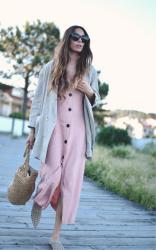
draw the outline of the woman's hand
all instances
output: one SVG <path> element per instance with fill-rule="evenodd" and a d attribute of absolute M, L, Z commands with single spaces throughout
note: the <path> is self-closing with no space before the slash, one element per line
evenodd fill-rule
<path fill-rule="evenodd" d="M 30 147 L 32 149 L 34 144 L 35 138 L 35 128 L 31 128 L 31 130 L 26 141 L 26 142 Z"/>
<path fill-rule="evenodd" d="M 94 92 L 91 87 L 89 83 L 85 81 L 81 80 L 79 82 L 78 80 L 75 88 L 80 91 L 84 93 L 88 97 L 91 102 L 93 101 L 95 93 L 94 95 Z"/>

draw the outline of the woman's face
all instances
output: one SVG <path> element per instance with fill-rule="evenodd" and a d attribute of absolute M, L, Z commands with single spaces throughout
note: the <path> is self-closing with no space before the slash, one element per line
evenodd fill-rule
<path fill-rule="evenodd" d="M 71 51 L 79 53 L 83 50 L 84 44 L 81 39 L 80 37 L 77 41 L 74 41 L 71 37 L 70 39 L 70 43 L 69 47 Z M 86 34 L 84 32 L 81 28 L 76 28 L 74 32 L 75 33 L 76 33 L 81 36 Z"/>

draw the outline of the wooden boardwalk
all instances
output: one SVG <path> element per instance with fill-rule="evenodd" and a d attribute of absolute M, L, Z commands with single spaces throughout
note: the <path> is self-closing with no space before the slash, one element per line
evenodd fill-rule
<path fill-rule="evenodd" d="M 62 241 L 66 250 L 89 250 L 93 249 L 98 250 L 156 250 L 156 213 L 149 211 L 138 205 L 100 187 L 96 183 L 85 177 L 83 185 L 79 207 L 77 215 L 76 224 L 66 225 L 62 225 L 61 236 Z M 33 229 L 30 216 L 31 211 L 32 201 L 28 202 L 25 206 L 14 206 L 9 203 L 6 196 L 7 187 L 11 180 L 17 166 L 21 164 L 22 160 L 22 155 L 24 144 L 24 139 L 15 139 L 13 140 L 7 136 L 0 135 L 0 250 L 9 250 L 20 249 L 24 250 L 28 249 L 35 250 L 49 250 L 48 242 L 54 224 L 55 212 L 50 206 L 45 210 L 43 212 L 41 220 L 37 230 Z M 37 166 L 37 162 L 33 160 L 31 164 Z"/>

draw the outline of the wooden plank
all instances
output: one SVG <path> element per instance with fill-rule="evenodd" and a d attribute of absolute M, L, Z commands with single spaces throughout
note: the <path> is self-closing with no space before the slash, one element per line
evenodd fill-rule
<path fill-rule="evenodd" d="M 150 215 L 135 215 L 121 214 L 116 215 L 112 214 L 105 214 L 105 213 L 101 211 L 93 212 L 88 211 L 87 216 L 86 218 L 86 213 L 84 213 L 84 211 L 80 210 L 82 211 L 78 211 L 77 215 L 80 220 L 83 219 L 81 220 L 88 218 L 86 219 L 97 220 L 105 220 L 105 222 L 109 220 L 110 221 L 124 221 L 128 222 L 133 220 L 134 221 L 145 221 L 153 223 L 155 223 L 156 221 L 155 217 Z M 13 212 L 10 212 L 8 216 L 7 214 L 6 216 L 0 214 L 0 222 L 4 222 L 6 218 L 8 221 L 10 218 L 10 222 L 15 220 L 16 218 L 21 221 L 30 220 L 30 216 L 31 212 L 30 210 L 29 212 L 24 214 L 19 212 L 14 214 Z M 43 219 L 46 221 L 55 216 L 55 212 L 54 212 L 50 214 L 44 213 L 44 210 L 41 216 L 45 218 Z"/>
<path fill-rule="evenodd" d="M 114 219 L 114 217 L 111 218 L 107 217 L 101 217 L 106 220 L 105 221 L 105 222 L 98 217 L 97 216 L 93 217 L 89 216 L 84 218 L 81 217 L 77 218 L 77 223 L 82 224 L 93 225 L 97 224 L 101 225 L 105 224 L 106 225 L 127 225 L 132 224 L 137 225 L 138 223 L 142 223 L 142 225 L 146 223 L 146 224 L 150 225 L 150 224 L 154 226 L 155 224 L 151 218 L 147 218 L 135 219 L 118 217 Z M 16 223 L 14 224 L 20 223 L 24 223 L 31 224 L 31 218 L 29 217 L 24 217 L 26 218 L 20 217 L 16 217 L 9 216 L 5 217 L 1 217 L 0 222 L 1 223 L 6 223 L 4 222 L 12 223 Z M 49 219 L 51 220 L 51 223 L 54 223 L 54 216 L 50 218 L 46 218 L 41 217 L 41 224 L 44 220 L 45 225 L 50 223 Z"/>
<path fill-rule="evenodd" d="M 99 213 L 97 212 L 102 213 L 106 215 L 121 215 L 121 214 L 125 216 L 125 215 L 134 216 L 145 216 L 149 217 L 150 216 L 154 218 L 155 220 L 156 216 L 156 213 L 149 212 L 149 211 L 131 210 L 121 210 L 117 209 L 115 210 L 110 208 L 110 209 L 99 208 L 91 206 L 84 206 L 80 205 L 78 211 L 80 213 Z M 31 208 L 31 206 L 24 208 L 23 210 L 23 207 L 14 207 L 14 209 L 11 208 L 7 209 L 9 208 L 2 209 L 2 206 L 0 209 L 0 217 L 8 215 L 8 211 L 9 213 L 10 214 L 19 215 L 19 211 L 20 211 L 20 215 L 26 216 L 26 215 L 30 214 Z M 50 206 L 45 210 L 43 210 L 45 217 L 50 215 L 54 213 L 55 212 Z"/>
<path fill-rule="evenodd" d="M 117 225 L 119 224 L 110 224 L 106 225 L 100 224 L 91 224 L 93 225 L 88 224 L 84 224 L 77 223 L 74 225 L 75 224 L 71 224 L 65 225 L 67 224 L 62 225 L 62 230 L 70 230 L 70 229 L 74 230 L 75 228 L 79 228 L 82 230 L 88 230 L 88 228 L 92 228 L 94 230 L 98 229 L 101 230 L 127 230 L 125 231 L 133 230 L 137 230 L 138 227 L 138 231 L 141 230 L 146 230 L 147 227 L 147 230 L 154 231 L 155 233 L 155 227 L 152 226 L 154 225 L 147 225 L 144 223 L 137 225 L 139 224 L 133 224 L 127 225 L 123 224 Z M 0 225 L 1 230 L 2 229 L 19 229 L 28 228 L 33 229 L 33 228 L 32 224 L 26 223 L 16 223 L 12 224 L 8 223 L 4 223 Z M 38 225 L 38 230 L 46 229 L 49 230 L 52 230 L 54 224 L 54 220 L 52 224 L 45 224 L 44 221 Z"/>
<path fill-rule="evenodd" d="M 108 246 L 102 247 L 104 246 L 98 246 L 98 248 L 94 246 L 82 246 L 70 245 L 66 245 L 66 248 L 64 249 L 73 250 L 94 250 L 94 249 L 98 250 L 155 250 L 155 247 L 151 247 L 143 246 L 139 247 L 131 246 L 120 246 L 120 249 L 117 247 L 119 246 Z M 20 246 L 16 245 L 17 246 L 9 245 L 1 245 L 0 248 L 2 250 L 12 250 L 16 249 L 23 250 L 49 250 L 50 248 L 47 244 L 45 245 L 39 246 L 33 245 L 29 246 L 31 245 Z"/>
<path fill-rule="evenodd" d="M 92 236 L 93 237 L 123 237 L 128 238 L 126 237 L 139 238 L 154 238 L 155 236 L 155 232 L 152 230 L 143 230 L 145 231 L 139 230 L 141 231 L 135 230 L 125 230 L 127 231 L 121 230 L 123 231 L 117 230 L 97 230 L 99 229 L 93 230 L 85 230 L 71 229 L 65 230 L 67 229 L 62 229 L 62 235 L 65 236 L 69 236 L 67 235 L 74 236 L 82 237 L 83 236 L 88 237 Z M 32 237 L 36 236 L 40 237 L 45 236 L 49 237 L 51 233 L 49 229 L 42 229 L 38 230 L 28 229 L 21 229 L 23 230 L 15 229 L 14 228 L 9 230 L 7 229 L 0 229 L 0 236 L 21 236 L 26 235 Z"/>
<path fill-rule="evenodd" d="M 48 244 L 46 244 L 41 246 L 35 245 L 23 245 L 25 246 L 21 245 L 23 246 L 15 245 L 0 245 L 0 249 L 3 250 L 12 250 L 16 249 L 23 250 L 50 250 L 50 248 Z M 72 245 L 68 245 L 67 244 L 66 249 L 71 250 L 91 250 L 95 249 L 95 248 L 88 246 L 82 246 L 84 247 L 80 246 Z"/>
<path fill-rule="evenodd" d="M 91 237 L 93 236 L 87 237 L 83 237 L 73 236 L 67 235 L 69 236 L 61 236 L 62 243 L 66 245 L 70 243 L 70 245 L 85 246 L 91 245 L 102 246 L 149 246 L 153 247 L 155 244 L 155 239 L 147 238 L 128 238 L 117 237 L 119 238 L 111 237 Z M 14 236 L 0 236 L 0 239 L 1 245 L 9 244 L 10 245 L 29 245 L 37 245 L 41 246 L 47 244 L 49 237 L 45 237 L 45 236 L 35 238 L 30 236 L 28 237 L 23 235 L 22 237 Z"/>

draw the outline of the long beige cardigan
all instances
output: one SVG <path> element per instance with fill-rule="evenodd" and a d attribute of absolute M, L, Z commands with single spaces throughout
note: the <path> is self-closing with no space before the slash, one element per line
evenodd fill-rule
<path fill-rule="evenodd" d="M 29 123 L 28 127 L 35 127 L 35 140 L 32 152 L 35 158 L 39 159 L 43 162 L 45 162 L 49 141 L 57 120 L 57 91 L 51 91 L 48 94 L 48 83 L 50 78 L 50 74 L 53 66 L 53 59 L 43 66 L 44 67 L 40 70 L 38 83 L 32 103 L 29 119 Z M 86 133 L 86 150 L 85 154 L 87 159 L 92 159 L 94 143 L 95 143 L 95 126 L 92 108 L 98 105 L 100 99 L 98 83 L 97 72 L 93 66 L 91 65 L 89 73 L 85 75 L 84 80 L 90 83 L 91 87 L 95 94 L 95 98 L 92 106 L 87 96 L 85 94 L 84 103 L 84 113 Z"/>

